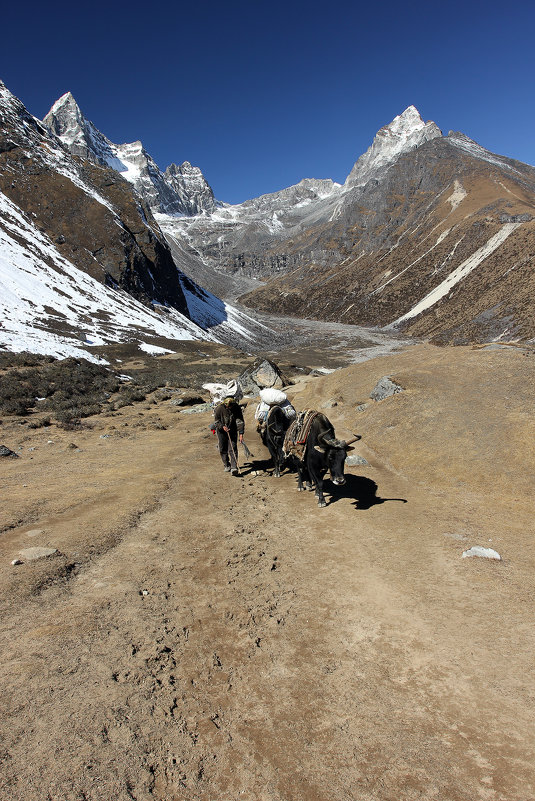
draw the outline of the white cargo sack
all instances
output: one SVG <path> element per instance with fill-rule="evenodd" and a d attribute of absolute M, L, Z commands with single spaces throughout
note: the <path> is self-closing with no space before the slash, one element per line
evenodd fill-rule
<path fill-rule="evenodd" d="M 259 391 L 261 402 L 258 406 L 255 414 L 255 418 L 261 420 L 265 420 L 267 416 L 267 412 L 269 408 L 276 405 L 280 407 L 284 413 L 288 420 L 293 420 L 296 416 L 296 412 L 293 406 L 288 399 L 285 393 L 274 388 L 265 388 Z"/>
<path fill-rule="evenodd" d="M 287 395 L 283 392 L 279 390 L 272 387 L 268 387 L 260 390 L 259 394 L 262 402 L 269 406 L 274 405 L 280 405 L 288 400 Z"/>
<path fill-rule="evenodd" d="M 296 411 L 295 409 L 288 399 L 284 403 L 279 404 L 287 419 L 293 420 L 296 416 Z"/>
<path fill-rule="evenodd" d="M 233 379 L 226 384 L 218 383 L 207 383 L 202 385 L 202 388 L 208 390 L 212 395 L 214 403 L 219 403 L 225 398 L 231 396 L 237 401 L 243 397 L 243 393 L 239 382 Z"/>
<path fill-rule="evenodd" d="M 270 406 L 262 401 L 257 407 L 255 413 L 255 419 L 261 422 L 265 422 L 268 413 L 270 408 Z"/>

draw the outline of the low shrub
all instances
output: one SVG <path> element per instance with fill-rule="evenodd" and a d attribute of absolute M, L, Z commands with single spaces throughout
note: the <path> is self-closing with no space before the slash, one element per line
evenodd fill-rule
<path fill-rule="evenodd" d="M 36 356 L 32 362 L 32 354 L 9 354 L 9 360 L 2 353 L 5 373 L 0 375 L 0 413 L 12 415 L 27 415 L 35 405 L 37 398 L 42 399 L 38 410 L 52 413 L 59 423 L 99 413 L 110 395 L 118 390 L 120 381 L 114 373 L 102 366 L 83 359 L 71 358 L 56 360 L 51 357 Z M 25 370 L 14 367 L 18 363 L 24 364 Z"/>

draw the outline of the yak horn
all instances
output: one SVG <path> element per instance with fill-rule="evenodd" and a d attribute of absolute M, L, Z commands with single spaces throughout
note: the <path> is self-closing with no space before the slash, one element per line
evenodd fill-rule
<path fill-rule="evenodd" d="M 361 435 L 356 435 L 351 439 L 346 441 L 345 444 L 347 446 L 352 444 L 353 443 L 358 441 L 362 438 Z"/>

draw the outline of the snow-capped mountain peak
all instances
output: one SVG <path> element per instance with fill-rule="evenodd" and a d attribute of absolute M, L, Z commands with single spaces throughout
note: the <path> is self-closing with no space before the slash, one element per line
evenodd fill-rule
<path fill-rule="evenodd" d="M 173 215 L 184 215 L 189 216 L 212 210 L 215 205 L 214 196 L 200 169 L 186 162 L 178 169 L 174 164 L 163 173 L 139 140 L 129 143 L 115 144 L 97 129 L 95 125 L 84 116 L 71 92 L 67 92 L 54 103 L 43 122 L 63 143 L 72 154 L 114 169 L 133 185 L 137 192 L 147 203 L 153 211 Z M 180 172 L 175 175 L 172 170 L 173 166 Z"/>
<path fill-rule="evenodd" d="M 386 132 L 395 135 L 409 137 L 416 131 L 421 130 L 426 126 L 420 114 L 414 105 L 410 105 L 399 115 L 397 115 L 391 123 L 383 128 L 379 133 Z"/>
<path fill-rule="evenodd" d="M 442 133 L 433 121 L 425 123 L 416 108 L 412 104 L 401 114 L 395 117 L 393 121 L 379 130 L 375 137 L 371 146 L 357 161 L 353 167 L 346 181 L 347 186 L 363 185 L 372 178 L 385 167 L 394 162 L 404 153 L 414 149 L 427 141 L 442 136 Z"/>
<path fill-rule="evenodd" d="M 68 91 L 59 98 L 53 105 L 48 114 L 57 113 L 62 107 L 67 106 L 74 108 L 81 114 L 80 110 L 71 92 Z"/>

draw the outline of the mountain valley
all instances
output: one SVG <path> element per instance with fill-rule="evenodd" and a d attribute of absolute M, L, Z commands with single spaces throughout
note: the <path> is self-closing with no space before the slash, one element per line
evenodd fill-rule
<path fill-rule="evenodd" d="M 0 81 L 0 609 L 0 674 L 4 707 L 0 727 L 0 798 L 12 801 L 398 801 L 521 801 L 535 797 L 535 724 L 532 671 L 535 552 L 533 541 L 535 328 L 535 168 L 490 152 L 461 133 L 444 134 L 411 105 L 381 130 L 342 183 L 314 178 L 234 206 L 216 198 L 201 170 L 182 158 L 161 170 L 140 141 L 116 145 L 87 119 L 69 91 L 38 121 Z M 299 492 L 290 463 L 276 479 L 254 418 L 259 396 L 244 394 L 245 450 L 239 447 L 239 476 L 223 471 L 212 427 L 213 400 L 203 383 L 233 380 L 264 358 L 281 368 L 285 392 L 297 410 L 315 409 L 327 415 L 341 440 L 361 436 L 345 464 L 346 485 L 337 486 L 326 477 L 327 507 L 319 508 L 313 492 Z"/>

